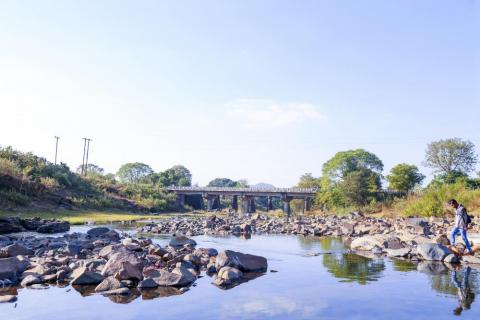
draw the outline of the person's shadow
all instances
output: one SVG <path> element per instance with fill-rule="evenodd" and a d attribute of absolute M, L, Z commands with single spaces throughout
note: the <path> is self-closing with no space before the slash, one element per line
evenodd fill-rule
<path fill-rule="evenodd" d="M 471 267 L 467 267 L 461 270 L 462 277 L 459 281 L 457 274 L 461 272 L 457 270 L 452 271 L 451 276 L 451 280 L 454 285 L 457 289 L 457 295 L 459 306 L 453 310 L 454 315 L 460 316 L 463 311 L 471 308 L 471 306 L 475 299 L 475 295 L 471 288 L 469 283 L 469 279 L 471 271 Z"/>

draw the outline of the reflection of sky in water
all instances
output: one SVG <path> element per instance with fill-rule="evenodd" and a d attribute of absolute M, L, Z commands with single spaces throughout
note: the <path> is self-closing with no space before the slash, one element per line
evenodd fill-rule
<path fill-rule="evenodd" d="M 459 306 L 457 290 L 450 277 L 452 271 L 443 266 L 417 265 L 405 261 L 377 260 L 342 253 L 343 246 L 338 239 L 322 239 L 275 235 L 271 236 L 254 236 L 250 239 L 232 237 L 214 238 L 206 236 L 194 237 L 200 247 L 212 247 L 221 250 L 226 248 L 267 257 L 270 269 L 276 269 L 279 273 L 270 273 L 228 290 L 222 290 L 212 285 L 212 279 L 207 276 L 198 279 L 195 286 L 182 295 L 175 295 L 151 299 L 147 296 L 138 298 L 127 304 L 117 304 L 99 294 L 82 298 L 80 293 L 70 287 L 64 288 L 53 287 L 42 291 L 21 289 L 17 307 L 11 304 L 0 305 L 1 319 L 220 319 L 387 319 L 451 319 L 455 308 Z M 461 319 L 472 319 L 480 316 L 480 309 L 474 299 L 470 309 L 462 312 Z M 479 292 L 479 273 L 473 269 L 469 278 L 473 292 Z M 169 237 L 157 236 L 154 241 L 161 244 L 168 244 Z M 84 227 L 75 227 L 72 231 L 79 231 Z M 320 255 L 307 257 L 313 253 Z"/>

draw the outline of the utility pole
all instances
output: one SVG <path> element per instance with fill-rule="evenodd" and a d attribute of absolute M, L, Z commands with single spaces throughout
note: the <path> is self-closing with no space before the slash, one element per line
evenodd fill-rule
<path fill-rule="evenodd" d="M 83 156 L 82 160 L 81 175 L 84 175 L 85 169 L 85 157 L 86 149 L 87 139 L 89 138 L 82 138 L 84 141 Z"/>
<path fill-rule="evenodd" d="M 55 165 L 57 164 L 57 160 L 58 148 L 58 140 L 61 138 L 57 136 L 54 136 L 54 137 L 56 140 L 55 155 Z"/>
<path fill-rule="evenodd" d="M 85 168 L 85 175 L 87 174 L 88 170 L 88 163 L 89 149 L 90 141 L 94 141 L 92 139 L 88 139 L 86 140 L 87 142 L 87 149 L 86 153 Z"/>

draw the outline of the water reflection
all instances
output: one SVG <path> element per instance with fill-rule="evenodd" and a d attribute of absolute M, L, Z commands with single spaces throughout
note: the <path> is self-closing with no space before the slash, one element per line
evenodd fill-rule
<path fill-rule="evenodd" d="M 458 278 L 460 272 L 456 271 L 456 270 L 451 272 L 451 280 L 457 290 L 457 295 L 459 306 L 453 310 L 455 315 L 461 315 L 462 312 L 471 308 L 471 306 L 475 299 L 475 294 L 472 289 L 470 283 L 470 278 L 471 268 L 467 267 L 461 271 L 461 279 Z"/>
<path fill-rule="evenodd" d="M 407 272 L 416 271 L 417 269 L 417 265 L 411 261 L 398 259 L 392 259 L 393 264 L 393 268 L 395 271 L 402 272 Z"/>
<path fill-rule="evenodd" d="M 333 251 L 338 252 L 344 249 L 344 245 L 341 239 L 337 238 L 321 238 L 309 236 L 298 236 L 298 241 L 302 249 L 309 251 L 313 250 L 319 246 L 325 252 L 331 252 Z"/>
<path fill-rule="evenodd" d="M 343 254 L 339 255 L 323 255 L 323 266 L 335 277 L 341 279 L 341 282 L 356 282 L 359 284 L 364 285 L 369 282 L 376 281 L 381 278 L 382 272 L 385 268 L 385 264 L 383 260 L 379 259 L 380 260 L 371 259 L 354 254 Z"/>

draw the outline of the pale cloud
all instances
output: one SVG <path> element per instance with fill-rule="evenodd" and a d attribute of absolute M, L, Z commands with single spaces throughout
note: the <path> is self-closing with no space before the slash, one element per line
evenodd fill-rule
<path fill-rule="evenodd" d="M 284 103 L 268 99 L 237 99 L 226 104 L 228 115 L 241 121 L 248 126 L 257 127 L 257 126 L 280 127 L 301 123 L 308 121 L 317 121 L 323 118 L 323 116 L 315 105 L 309 103 L 297 102 L 288 102 Z"/>

